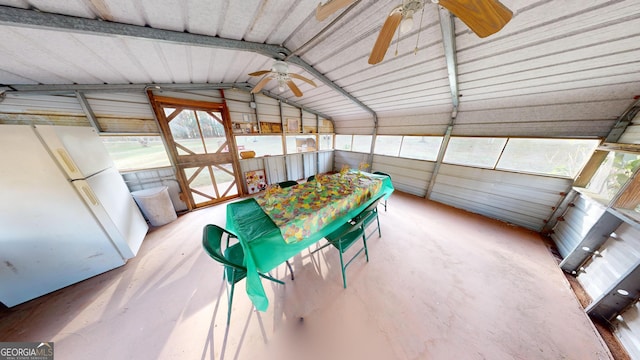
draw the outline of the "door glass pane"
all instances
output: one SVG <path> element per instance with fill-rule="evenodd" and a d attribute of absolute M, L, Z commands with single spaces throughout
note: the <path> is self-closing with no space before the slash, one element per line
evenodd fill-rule
<path fill-rule="evenodd" d="M 168 117 L 177 109 L 169 107 L 167 107 L 163 108 L 166 118 L 167 117 Z"/>
<path fill-rule="evenodd" d="M 196 167 L 192 168 L 186 168 L 184 169 L 187 179 L 190 179 L 188 185 L 196 204 L 210 201 L 217 198 L 208 167 Z"/>
<path fill-rule="evenodd" d="M 235 177 L 233 174 L 233 169 L 232 164 L 222 164 L 215 166 L 213 166 L 213 170 L 215 181 L 218 191 L 220 197 L 227 197 L 233 195 L 237 195 L 238 193 L 237 187 L 235 181 Z"/>
<path fill-rule="evenodd" d="M 179 155 L 198 154 L 204 154 L 205 150 L 202 138 L 201 138 L 195 112 L 192 110 L 182 110 L 174 119 L 169 122 L 169 125 L 174 142 L 179 145 L 177 149 Z"/>
<path fill-rule="evenodd" d="M 222 123 L 222 117 L 220 113 L 213 112 L 197 111 L 196 113 L 199 121 L 206 149 L 206 153 L 227 152 L 229 151 L 227 144 L 226 136 L 224 127 Z"/>
<path fill-rule="evenodd" d="M 196 205 L 208 202 L 218 199 L 239 194 L 233 173 L 233 166 L 230 164 L 220 164 L 202 167 L 186 168 L 184 170 L 187 177 L 190 180 L 189 185 L 194 201 Z"/>

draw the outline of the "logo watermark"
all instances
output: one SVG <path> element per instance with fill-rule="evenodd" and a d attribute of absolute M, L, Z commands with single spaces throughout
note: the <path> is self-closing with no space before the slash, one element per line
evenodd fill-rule
<path fill-rule="evenodd" d="M 0 360 L 54 360 L 54 342 L 0 342 Z"/>

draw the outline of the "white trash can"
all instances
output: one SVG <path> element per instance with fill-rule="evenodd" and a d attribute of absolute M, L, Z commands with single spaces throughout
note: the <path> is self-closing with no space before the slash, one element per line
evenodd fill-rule
<path fill-rule="evenodd" d="M 140 208 L 145 217 L 147 218 L 152 226 L 161 226 L 178 219 L 169 195 L 167 186 L 162 186 L 164 187 L 153 188 L 136 191 L 131 193 L 134 199 Z"/>

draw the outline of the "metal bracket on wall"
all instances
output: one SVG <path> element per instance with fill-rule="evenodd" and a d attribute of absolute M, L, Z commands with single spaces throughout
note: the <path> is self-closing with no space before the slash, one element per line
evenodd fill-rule
<path fill-rule="evenodd" d="M 592 256 L 592 254 L 606 242 L 613 231 L 620 226 L 622 220 L 607 211 L 605 211 L 580 242 L 576 246 L 575 250 L 565 257 L 559 266 L 566 272 L 573 274 L 575 274 L 583 263 Z"/>
<path fill-rule="evenodd" d="M 585 310 L 591 317 L 605 324 L 609 324 L 613 318 L 623 311 L 637 300 L 640 295 L 640 261 L 639 259 L 631 269 L 621 276 L 618 282 L 609 287 L 606 292 L 597 299 L 594 300 Z"/>

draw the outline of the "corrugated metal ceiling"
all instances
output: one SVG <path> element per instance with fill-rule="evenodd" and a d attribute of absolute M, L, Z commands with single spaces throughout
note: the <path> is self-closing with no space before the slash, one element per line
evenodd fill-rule
<path fill-rule="evenodd" d="M 273 81 L 264 89 L 333 118 L 338 129 L 347 125 L 347 120 L 372 118 L 371 109 L 380 117 L 392 119 L 407 115 L 448 114 L 453 110 L 450 86 L 437 5 L 427 2 L 420 28 L 394 39 L 384 61 L 374 66 L 368 64 L 367 60 L 380 28 L 391 9 L 399 4 L 399 0 L 384 1 L 362 0 L 338 20 L 339 12 L 321 23 L 313 17 L 319 0 L 169 1 L 88 0 L 58 1 L 34 0 L 0 0 L 0 30 L 3 35 L 0 45 L 0 84 L 18 89 L 29 89 L 21 85 L 81 84 L 100 85 L 258 83 L 248 73 L 270 67 L 279 48 L 289 56 L 291 71 L 316 80 L 317 88 L 298 81 L 304 96 L 296 99 L 289 91 L 279 94 Z M 461 125 L 459 134 L 485 134 L 486 123 L 524 129 L 508 133 L 523 135 L 536 132 L 530 121 L 557 122 L 547 127 L 548 135 L 570 133 L 579 123 L 565 123 L 591 107 L 599 110 L 588 118 L 594 125 L 588 131 L 575 129 L 577 135 L 604 136 L 617 118 L 640 92 L 640 2 L 636 0 L 605 1 L 601 0 L 501 0 L 514 14 L 513 19 L 497 34 L 481 39 L 456 18 L 455 34 L 460 104 L 458 119 Z M 448 116 L 419 117 L 424 124 L 446 126 Z M 234 40 L 229 46 L 216 46 L 224 39 Z M 320 73 L 333 84 L 317 81 Z M 548 110 L 557 113 L 552 116 L 539 114 Z M 57 18 L 53 14 L 67 15 L 74 18 Z M 335 90 L 336 85 L 354 98 Z"/>

